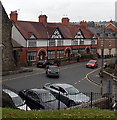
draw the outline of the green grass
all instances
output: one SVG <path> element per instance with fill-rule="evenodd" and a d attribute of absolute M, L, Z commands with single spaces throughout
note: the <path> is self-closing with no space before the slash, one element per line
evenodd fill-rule
<path fill-rule="evenodd" d="M 102 110 L 96 109 L 77 109 L 61 110 L 47 111 L 43 110 L 39 111 L 28 111 L 18 110 L 7 108 L 3 108 L 2 111 L 2 117 L 5 118 L 30 118 L 30 119 L 32 118 L 33 119 L 46 118 L 46 119 L 49 118 L 47 119 L 52 118 L 60 118 L 58 119 L 63 118 L 61 119 L 66 118 L 70 118 L 74 119 L 79 118 L 94 118 L 92 119 L 96 118 L 94 119 L 106 118 L 106 119 L 108 118 L 109 120 L 113 118 L 117 118 L 117 111 Z"/>

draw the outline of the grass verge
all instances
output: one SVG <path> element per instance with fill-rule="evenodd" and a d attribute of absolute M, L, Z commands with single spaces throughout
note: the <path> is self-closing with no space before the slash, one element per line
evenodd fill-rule
<path fill-rule="evenodd" d="M 2 111 L 2 117 L 3 119 L 7 118 L 5 119 L 18 118 L 28 118 L 28 120 L 33 119 L 39 119 L 37 120 L 42 119 L 62 119 L 67 118 L 67 119 L 69 118 L 71 120 L 80 118 L 84 118 L 86 119 L 88 118 L 99 119 L 101 118 L 102 120 L 105 119 L 109 119 L 107 120 L 115 119 L 113 120 L 117 119 L 117 111 L 102 110 L 96 109 L 77 109 L 61 110 L 54 110 L 48 111 L 44 110 L 38 111 L 26 111 L 13 109 L 7 108 L 3 108 Z"/>

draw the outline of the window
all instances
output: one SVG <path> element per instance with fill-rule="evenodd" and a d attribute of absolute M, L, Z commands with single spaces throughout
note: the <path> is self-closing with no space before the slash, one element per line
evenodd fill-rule
<path fill-rule="evenodd" d="M 63 58 L 64 56 L 64 50 L 58 50 L 57 53 L 57 58 Z"/>
<path fill-rule="evenodd" d="M 53 49 L 52 51 L 48 51 L 48 59 L 55 59 L 55 51 Z"/>
<path fill-rule="evenodd" d="M 72 52 L 75 58 L 77 56 L 78 50 L 79 49 L 73 49 Z"/>
<path fill-rule="evenodd" d="M 109 41 L 109 46 L 111 46 L 111 41 Z"/>
<path fill-rule="evenodd" d="M 28 55 L 27 53 L 28 57 L 28 61 L 36 61 L 36 51 L 28 51 Z"/>
<path fill-rule="evenodd" d="M 31 97 L 32 99 L 39 100 L 39 98 L 36 94 L 31 91 L 28 91 L 27 95 Z"/>
<path fill-rule="evenodd" d="M 55 40 L 53 39 L 51 40 L 49 40 L 49 46 L 55 46 Z"/>
<path fill-rule="evenodd" d="M 94 44 L 96 43 L 94 39 L 92 39 L 91 42 L 92 45 L 96 45 Z"/>
<path fill-rule="evenodd" d="M 28 47 L 36 47 L 36 40 L 28 40 Z"/>
<path fill-rule="evenodd" d="M 56 86 L 51 86 L 49 87 L 55 90 L 59 91 L 59 88 Z"/>
<path fill-rule="evenodd" d="M 84 40 L 82 39 L 80 39 L 80 45 L 84 45 Z"/>
<path fill-rule="evenodd" d="M 57 42 L 57 46 L 63 46 L 63 40 L 62 39 L 58 39 Z"/>
<path fill-rule="evenodd" d="M 105 45 L 104 44 L 104 41 L 103 40 L 100 42 L 101 46 Z"/>
<path fill-rule="evenodd" d="M 78 39 L 74 39 L 73 41 L 73 45 L 78 45 Z"/>

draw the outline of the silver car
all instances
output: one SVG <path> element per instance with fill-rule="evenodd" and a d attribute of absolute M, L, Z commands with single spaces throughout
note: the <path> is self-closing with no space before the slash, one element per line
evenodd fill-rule
<path fill-rule="evenodd" d="M 10 96 L 12 100 L 16 107 L 17 108 L 23 110 L 31 110 L 25 103 L 25 102 L 19 95 L 12 91 L 8 89 L 3 89 L 4 92 Z"/>
<path fill-rule="evenodd" d="M 58 83 L 54 84 L 48 83 L 44 85 L 44 88 L 48 90 L 50 90 L 51 93 L 59 100 L 65 104 L 69 107 L 77 105 L 91 101 L 90 100 L 90 98 L 84 94 L 82 93 L 77 89 L 73 86 L 69 84 Z"/>

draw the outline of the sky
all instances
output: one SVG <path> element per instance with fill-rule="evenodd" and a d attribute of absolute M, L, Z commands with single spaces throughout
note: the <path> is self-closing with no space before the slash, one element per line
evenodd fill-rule
<path fill-rule="evenodd" d="M 70 20 L 70 22 L 78 22 L 82 20 L 89 21 L 106 21 L 115 20 L 115 1 L 117 1 L 117 0 L 1 0 L 2 3 L 9 17 L 10 12 L 13 11 L 17 10 L 18 12 L 18 20 L 34 21 L 38 21 L 38 16 L 42 14 L 43 15 L 47 15 L 48 19 L 46 20 L 49 22 L 61 22 L 61 19 L 64 17 L 68 17 Z"/>

